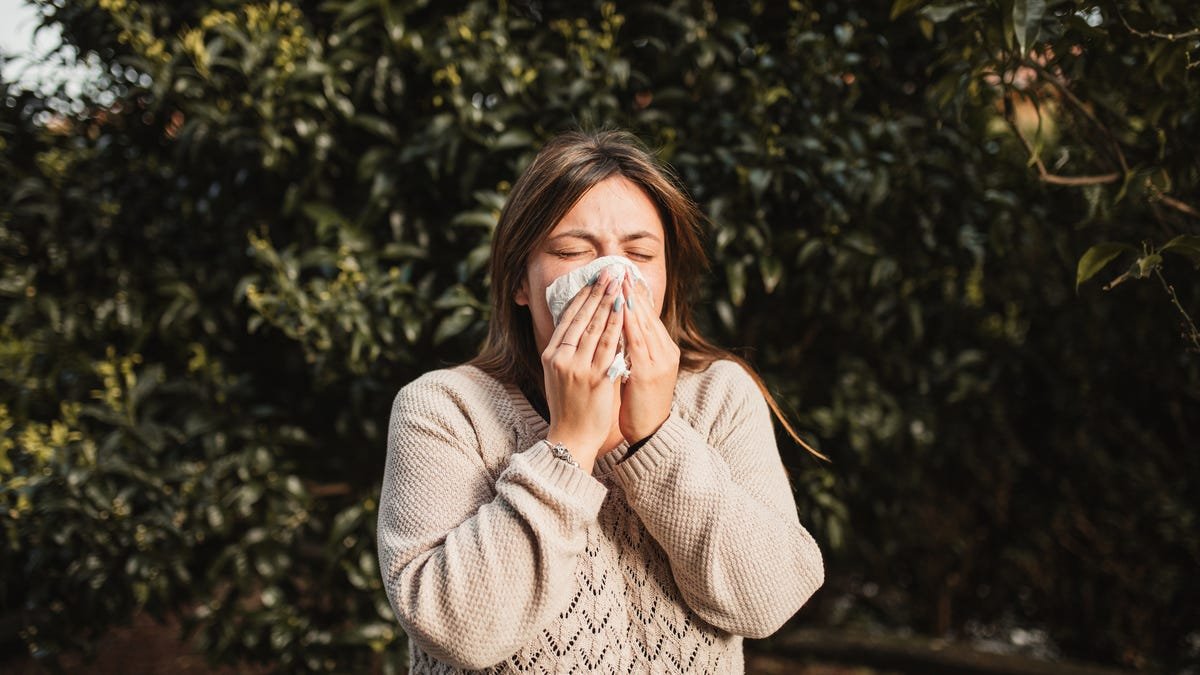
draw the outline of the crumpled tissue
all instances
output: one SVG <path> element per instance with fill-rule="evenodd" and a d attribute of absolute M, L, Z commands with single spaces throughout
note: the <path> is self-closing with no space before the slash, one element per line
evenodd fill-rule
<path fill-rule="evenodd" d="M 609 268 L 611 277 L 622 281 L 626 274 L 631 274 L 632 278 L 646 283 L 645 279 L 634 262 L 622 256 L 605 256 L 596 259 L 559 277 L 546 288 L 546 300 L 555 324 L 558 324 L 562 313 L 570 302 L 581 289 L 595 282 L 605 268 Z M 621 377 L 623 381 L 631 374 L 624 352 L 624 340 L 622 336 L 618 347 L 618 351 L 606 374 L 610 380 Z M 628 306 L 630 299 L 624 296 L 623 290 L 618 290 L 617 297 L 614 301 Z"/>

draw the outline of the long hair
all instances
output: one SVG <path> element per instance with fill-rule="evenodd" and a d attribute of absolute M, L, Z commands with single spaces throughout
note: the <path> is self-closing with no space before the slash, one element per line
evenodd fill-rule
<path fill-rule="evenodd" d="M 705 340 L 694 321 L 690 294 L 709 267 L 702 243 L 703 216 L 670 169 L 658 163 L 633 135 L 622 131 L 581 132 L 573 131 L 557 135 L 545 145 L 513 186 L 494 233 L 490 261 L 492 309 L 488 333 L 478 355 L 469 362 L 502 381 L 537 390 L 541 387 L 543 373 L 529 309 L 513 301 L 524 275 L 530 254 L 584 194 L 605 179 L 620 175 L 641 188 L 655 206 L 664 227 L 667 279 L 661 320 L 680 348 L 680 369 L 696 372 L 704 371 L 714 360 L 727 359 L 739 363 L 755 381 L 773 413 L 793 440 L 817 457 L 829 459 L 803 441 L 789 423 L 760 376 L 744 359 Z"/>

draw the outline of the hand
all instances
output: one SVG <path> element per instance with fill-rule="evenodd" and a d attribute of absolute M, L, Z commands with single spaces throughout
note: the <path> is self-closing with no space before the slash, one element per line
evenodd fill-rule
<path fill-rule="evenodd" d="M 583 469 L 590 473 L 596 458 L 614 426 L 619 398 L 619 382 L 607 378 L 607 371 L 615 357 L 626 314 L 623 308 L 615 305 L 619 284 L 605 269 L 593 285 L 581 289 L 566 308 L 541 357 L 544 371 L 546 398 L 551 420 L 547 440 L 564 444 Z"/>
<path fill-rule="evenodd" d="M 620 433 L 631 445 L 655 433 L 669 416 L 679 369 L 680 350 L 659 318 L 652 313 L 653 300 L 645 283 L 635 282 L 628 274 L 623 285 L 625 296 L 634 299 L 633 309 L 626 309 L 624 322 L 625 350 L 630 362 L 630 375 L 622 390 L 619 414 Z"/>

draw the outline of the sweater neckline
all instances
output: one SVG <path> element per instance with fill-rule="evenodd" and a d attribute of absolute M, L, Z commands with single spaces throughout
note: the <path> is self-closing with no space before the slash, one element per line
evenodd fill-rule
<path fill-rule="evenodd" d="M 535 408 L 518 385 L 510 382 L 503 382 L 503 386 L 516 415 L 518 422 L 524 426 L 528 435 L 538 440 L 545 440 L 548 433 L 549 424 Z M 601 476 L 610 474 L 628 451 L 629 445 L 626 440 L 622 440 L 614 449 L 597 458 L 593 470 L 593 476 Z M 524 449 L 518 448 L 518 452 Z"/>

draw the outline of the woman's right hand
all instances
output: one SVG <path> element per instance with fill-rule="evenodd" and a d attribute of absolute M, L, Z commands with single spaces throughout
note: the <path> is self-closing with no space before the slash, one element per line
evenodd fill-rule
<path fill-rule="evenodd" d="M 609 380 L 607 372 L 615 357 L 623 327 L 624 307 L 614 303 L 621 285 L 605 269 L 594 284 L 581 289 L 565 309 L 542 355 L 546 398 L 551 420 L 547 440 L 552 443 L 562 443 L 584 470 L 590 473 L 605 441 L 609 437 L 619 410 L 620 380 Z"/>

